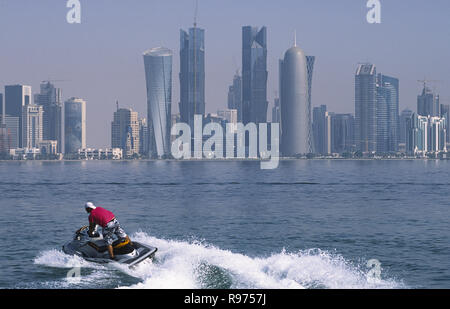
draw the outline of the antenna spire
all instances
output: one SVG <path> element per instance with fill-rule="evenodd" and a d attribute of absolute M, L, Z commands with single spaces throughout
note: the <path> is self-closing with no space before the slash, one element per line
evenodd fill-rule
<path fill-rule="evenodd" d="M 194 20 L 194 28 L 196 28 L 197 24 L 198 7 L 198 0 L 196 0 L 195 5 Z"/>
<path fill-rule="evenodd" d="M 297 45 L 297 39 L 296 30 L 294 30 L 294 47 L 298 46 Z"/>

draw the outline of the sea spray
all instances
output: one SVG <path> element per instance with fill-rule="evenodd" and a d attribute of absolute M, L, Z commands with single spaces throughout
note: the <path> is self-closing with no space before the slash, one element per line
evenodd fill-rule
<path fill-rule="evenodd" d="M 371 288 L 405 288 L 403 283 L 393 279 L 384 277 L 380 280 L 374 281 L 367 278 L 368 270 L 363 263 L 355 265 L 340 255 L 319 249 L 304 250 L 296 252 L 288 252 L 284 250 L 266 257 L 250 257 L 244 254 L 236 253 L 194 240 L 185 241 L 177 240 L 169 240 L 153 237 L 143 232 L 139 232 L 132 235 L 132 240 L 159 247 L 155 259 L 145 261 L 131 269 L 116 262 L 106 266 L 87 262 L 78 257 L 69 256 L 57 250 L 51 250 L 41 253 L 35 260 L 35 264 L 61 268 L 76 267 L 86 267 L 96 270 L 85 278 L 93 284 L 100 285 L 104 282 L 105 286 L 111 286 L 111 280 L 117 280 L 116 287 L 125 288 L 165 288 L 170 289 L 177 288 L 215 288 L 272 289 L 331 288 L 335 289 L 352 288 L 358 289 Z M 134 277 L 137 283 L 123 284 L 123 280 L 119 280 L 119 275 L 113 275 L 118 271 L 127 276 Z M 71 282 L 63 279 L 61 285 L 65 287 Z M 89 283 L 83 283 L 82 288 L 90 288 Z"/>

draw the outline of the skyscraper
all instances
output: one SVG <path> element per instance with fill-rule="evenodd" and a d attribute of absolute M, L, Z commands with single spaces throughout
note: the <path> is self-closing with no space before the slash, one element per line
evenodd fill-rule
<path fill-rule="evenodd" d="M 149 149 L 149 132 L 148 128 L 147 119 L 146 118 L 143 118 L 139 119 L 139 150 L 141 155 L 148 155 Z"/>
<path fill-rule="evenodd" d="M 309 111 L 308 114 L 310 118 L 310 126 L 311 130 L 309 131 L 309 135 L 310 134 L 308 138 L 309 142 L 310 152 L 313 153 L 314 151 L 314 145 L 312 127 L 311 129 L 312 123 L 311 117 L 312 111 L 312 87 L 313 75 L 315 59 L 315 56 L 306 56 L 307 64 L 308 84 L 308 107 Z"/>
<path fill-rule="evenodd" d="M 444 118 L 429 116 L 422 116 L 414 113 L 408 123 L 407 151 L 412 154 L 416 155 L 418 154 L 425 155 L 429 153 L 447 152 L 445 139 L 447 133 L 447 129 L 445 125 L 445 120 Z"/>
<path fill-rule="evenodd" d="M 327 105 L 322 105 L 319 107 L 315 107 L 313 110 L 313 132 L 314 148 L 314 152 L 318 154 L 327 154 L 326 139 L 327 125 L 326 121 Z"/>
<path fill-rule="evenodd" d="M 172 50 L 162 47 L 157 47 L 147 51 L 143 54 L 144 59 L 147 93 L 147 108 L 148 114 L 147 121 L 148 121 L 150 145 L 149 146 L 151 156 L 156 155 L 161 158 L 170 156 L 170 144 L 171 115 L 172 87 Z"/>
<path fill-rule="evenodd" d="M 257 27 L 245 26 L 242 29 L 242 115 L 242 121 L 245 125 L 250 122 L 259 123 L 263 123 L 267 122 L 267 110 L 268 106 L 267 95 L 267 80 L 268 76 L 267 65 L 267 31 L 265 26 L 259 29 Z"/>
<path fill-rule="evenodd" d="M 425 81 L 424 83 L 422 92 L 417 98 L 417 114 L 423 116 L 428 116 L 439 117 L 440 113 L 439 112 L 439 95 L 435 94 L 429 87 L 428 88 Z"/>
<path fill-rule="evenodd" d="M 283 156 L 293 156 L 301 154 L 307 154 L 312 152 L 310 140 L 311 134 L 311 119 L 309 103 L 309 93 L 307 59 L 302 49 L 295 45 L 287 50 L 283 60 L 280 64 L 281 90 L 280 88 L 281 96 L 281 152 Z"/>
<path fill-rule="evenodd" d="M 448 104 L 441 104 L 440 107 L 440 117 L 445 119 L 445 122 L 447 130 L 446 142 L 449 143 L 450 143 L 450 131 L 449 133 L 450 127 L 450 105 Z"/>
<path fill-rule="evenodd" d="M 139 130 L 138 113 L 126 108 L 118 108 L 116 112 L 114 112 L 114 118 L 111 124 L 111 148 L 121 148 L 125 157 L 131 157 L 136 154 L 139 154 L 140 139 L 139 138 Z"/>
<path fill-rule="evenodd" d="M 397 152 L 398 148 L 399 132 L 399 80 L 395 78 L 380 74 L 378 74 L 377 79 L 377 152 L 383 153 L 392 152 Z"/>
<path fill-rule="evenodd" d="M 81 147 L 82 149 L 86 148 L 86 102 L 79 98 L 72 97 L 64 103 L 64 126 L 65 146 L 64 153 L 76 153 Z"/>
<path fill-rule="evenodd" d="M 39 144 L 43 139 L 43 107 L 38 105 L 29 104 L 22 107 L 22 148 L 38 148 Z"/>
<path fill-rule="evenodd" d="M 195 24 L 194 27 L 189 29 L 189 35 L 185 30 L 180 30 L 180 73 L 179 77 L 180 81 L 180 101 L 179 106 L 181 121 L 189 124 L 193 129 L 194 115 L 205 115 L 205 29 L 197 28 Z"/>
<path fill-rule="evenodd" d="M 377 149 L 377 100 L 376 77 L 376 67 L 372 64 L 360 64 L 357 69 L 355 77 L 355 142 L 357 150 L 363 152 L 375 152 Z"/>
<path fill-rule="evenodd" d="M 354 118 L 352 114 L 337 114 L 329 113 L 328 116 L 331 120 L 327 123 L 330 127 L 330 129 L 326 131 L 329 132 L 330 149 L 329 153 L 343 153 L 347 152 L 349 153 L 354 151 Z"/>
<path fill-rule="evenodd" d="M 399 141 L 400 144 L 404 144 L 406 145 L 407 132 L 408 128 L 407 125 L 409 118 L 410 120 L 414 112 L 408 109 L 406 109 L 401 112 L 399 122 L 400 122 Z"/>
<path fill-rule="evenodd" d="M 43 140 L 53 140 L 57 141 L 57 149 L 60 154 L 62 151 L 62 93 L 60 88 L 56 88 L 49 81 L 41 82 L 40 89 L 40 94 L 36 94 L 34 97 L 34 103 L 43 107 Z"/>
<path fill-rule="evenodd" d="M 274 101 L 274 105 L 272 109 L 272 123 L 281 123 L 281 113 L 280 98 L 275 98 Z"/>
<path fill-rule="evenodd" d="M 19 126 L 18 130 L 19 134 L 19 148 L 23 147 L 22 144 L 22 108 L 23 106 L 31 104 L 31 86 L 19 85 L 9 85 L 5 87 L 5 113 L 6 115 L 19 118 Z"/>
<path fill-rule="evenodd" d="M 19 120 L 22 117 L 2 116 L 0 114 L 0 128 L 3 137 L 2 141 L 4 151 L 8 151 L 10 149 L 14 149 L 19 148 L 19 141 L 22 139 L 19 135 Z"/>
<path fill-rule="evenodd" d="M 242 79 L 238 72 L 236 72 L 235 76 L 234 76 L 232 85 L 229 87 L 228 96 L 228 109 L 233 109 L 237 110 L 238 121 L 242 123 Z"/>
<path fill-rule="evenodd" d="M 0 116 L 3 115 L 3 109 L 4 111 L 3 102 L 3 95 L 4 94 L 0 93 Z"/>

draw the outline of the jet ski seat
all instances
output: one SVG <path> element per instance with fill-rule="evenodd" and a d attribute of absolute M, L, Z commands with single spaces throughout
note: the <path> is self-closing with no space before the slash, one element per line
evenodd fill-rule
<path fill-rule="evenodd" d="M 117 240 L 113 242 L 112 247 L 113 245 L 113 252 L 116 254 L 126 254 L 130 253 L 135 249 L 131 246 L 126 246 L 130 244 L 130 241 L 127 239 L 117 239 Z M 102 253 L 108 250 L 108 248 L 104 241 L 103 240 L 101 241 L 95 241 L 97 242 L 92 241 L 88 242 L 88 245 L 92 247 L 98 251 L 98 252 Z"/>

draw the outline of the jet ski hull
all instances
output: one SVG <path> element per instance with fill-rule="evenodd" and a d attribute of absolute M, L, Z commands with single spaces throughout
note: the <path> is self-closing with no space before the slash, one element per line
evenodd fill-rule
<path fill-rule="evenodd" d="M 86 226 L 76 231 L 74 239 L 63 246 L 63 252 L 70 255 L 77 255 L 88 261 L 99 263 L 105 263 L 116 262 L 127 265 L 130 267 L 134 266 L 149 258 L 153 258 L 157 250 L 157 248 L 133 241 L 131 244 L 118 241 L 113 244 L 114 250 L 115 260 L 111 260 L 104 241 L 102 235 L 97 234 L 95 237 L 89 237 Z"/>

